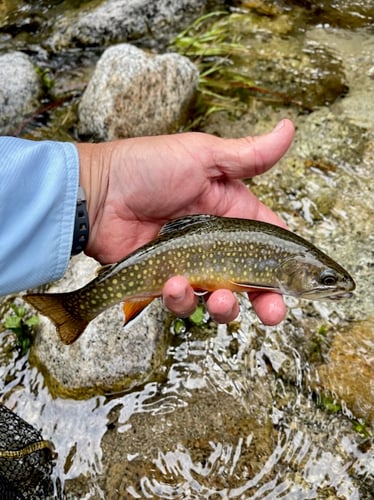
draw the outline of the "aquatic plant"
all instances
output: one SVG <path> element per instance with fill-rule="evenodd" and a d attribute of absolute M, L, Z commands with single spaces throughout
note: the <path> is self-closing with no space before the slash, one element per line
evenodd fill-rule
<path fill-rule="evenodd" d="M 243 84 L 249 85 L 254 84 L 250 81 L 246 81 L 243 75 L 238 74 L 233 67 L 233 57 L 244 53 L 245 49 L 240 43 L 228 39 L 228 21 L 222 22 L 227 16 L 227 12 L 221 11 L 215 11 L 202 16 L 197 19 L 186 29 L 179 34 L 172 42 L 172 48 L 193 61 L 198 67 L 200 72 L 196 105 L 196 119 L 189 127 L 194 127 L 212 113 L 223 110 L 233 113 L 244 110 L 246 107 L 239 97 L 231 94 L 232 84 L 241 80 Z"/>
<path fill-rule="evenodd" d="M 220 111 L 225 111 L 233 116 L 244 113 L 248 109 L 250 98 L 255 95 L 258 99 L 285 104 L 294 104 L 298 106 L 305 107 L 303 103 L 293 99 L 289 95 L 261 85 L 253 81 L 246 73 L 246 63 L 253 57 L 254 49 L 245 43 L 246 33 L 241 31 L 241 26 L 249 24 L 247 14 L 243 13 L 230 13 L 223 11 L 214 11 L 200 17 L 174 39 L 171 45 L 172 49 L 189 58 L 196 64 L 200 72 L 197 97 L 195 107 L 195 116 L 188 128 L 194 128 L 203 122 L 211 114 Z"/>
<path fill-rule="evenodd" d="M 4 327 L 12 331 L 16 334 L 18 347 L 22 356 L 27 353 L 32 343 L 34 329 L 39 323 L 39 319 L 37 315 L 27 315 L 25 307 L 18 307 L 13 302 L 10 306 L 14 313 L 9 315 L 5 318 Z"/>
<path fill-rule="evenodd" d="M 176 335 L 182 335 L 194 327 L 202 327 L 208 324 L 208 317 L 205 305 L 203 303 L 199 303 L 194 312 L 187 318 L 175 318 L 172 325 L 173 333 Z"/>

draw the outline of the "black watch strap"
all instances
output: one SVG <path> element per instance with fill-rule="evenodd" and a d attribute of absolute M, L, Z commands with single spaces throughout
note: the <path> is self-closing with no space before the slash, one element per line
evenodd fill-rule
<path fill-rule="evenodd" d="M 77 201 L 75 222 L 71 255 L 76 255 L 83 251 L 87 245 L 89 234 L 89 223 L 87 207 L 85 194 L 83 188 L 79 186 L 78 193 L 78 197 Z"/>

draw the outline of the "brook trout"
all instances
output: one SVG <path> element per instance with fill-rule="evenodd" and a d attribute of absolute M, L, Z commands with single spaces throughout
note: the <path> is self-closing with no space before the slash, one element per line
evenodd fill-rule
<path fill-rule="evenodd" d="M 124 301 L 125 321 L 131 320 L 156 297 L 161 296 L 164 283 L 174 275 L 184 275 L 194 289 L 210 291 L 223 288 L 238 292 L 247 292 L 255 290 L 269 291 L 309 299 L 336 298 L 347 297 L 355 287 L 353 279 L 340 265 L 310 243 L 296 234 L 274 225 L 253 220 L 233 218 L 225 218 L 207 215 L 195 215 L 177 219 L 166 224 L 155 239 L 136 250 L 118 263 L 103 267 L 98 276 L 82 288 L 72 292 L 52 294 L 28 294 L 24 298 L 42 314 L 49 317 L 57 327 L 61 340 L 66 344 L 70 344 L 78 338 L 91 320 L 114 304 Z"/>

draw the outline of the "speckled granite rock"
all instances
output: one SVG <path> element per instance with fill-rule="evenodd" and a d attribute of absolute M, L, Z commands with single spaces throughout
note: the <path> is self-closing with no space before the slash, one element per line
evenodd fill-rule
<path fill-rule="evenodd" d="M 61 342 L 55 328 L 47 318 L 40 316 L 40 327 L 31 354 L 31 363 L 37 365 L 42 371 L 49 388 L 53 394 L 83 398 L 100 393 L 119 391 L 147 380 L 162 359 L 163 353 L 162 343 L 164 327 L 164 310 L 156 300 L 142 316 L 124 328 L 121 306 L 114 306 L 100 315 L 90 323 L 83 334 L 74 344 L 67 346 Z M 51 287 L 49 291 L 54 292 L 74 289 L 91 280 L 98 263 L 82 255 L 72 260 L 65 278 Z"/>
<path fill-rule="evenodd" d="M 21 52 L 15 51 L 0 56 L 0 134 L 3 135 L 11 134 L 23 120 L 25 115 L 35 110 L 38 105 L 37 99 L 41 89 L 40 85 L 40 81 L 34 66 L 29 57 L 25 54 Z"/>
<path fill-rule="evenodd" d="M 195 17 L 203 13 L 203 8 L 207 5 L 207 0 L 152 0 L 107 0 L 94 7 L 90 6 L 78 10 L 74 10 L 55 24 L 55 32 L 51 42 L 56 50 L 71 46 L 106 46 L 113 42 L 133 40 L 146 36 L 159 40 L 164 38 L 168 39 L 176 29 L 183 27 Z"/>
<path fill-rule="evenodd" d="M 198 69 L 186 58 L 176 54 L 168 54 L 152 56 L 137 48 L 127 44 L 120 44 L 106 50 L 97 65 L 93 76 L 83 96 L 79 107 L 80 133 L 84 135 L 91 135 L 100 140 L 112 140 L 116 138 L 167 133 L 177 130 L 182 121 L 186 108 L 193 98 L 198 79 Z"/>

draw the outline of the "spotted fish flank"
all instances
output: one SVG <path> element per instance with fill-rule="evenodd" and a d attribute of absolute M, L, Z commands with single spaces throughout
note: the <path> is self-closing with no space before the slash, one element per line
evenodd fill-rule
<path fill-rule="evenodd" d="M 195 289 L 211 291 L 224 288 L 237 292 L 260 290 L 270 291 L 310 299 L 346 297 L 355 287 L 354 281 L 342 267 L 307 241 L 291 232 L 268 223 L 245 219 L 225 218 L 206 215 L 194 215 L 175 220 L 165 225 L 157 238 L 138 249 L 117 264 L 104 267 L 96 278 L 82 288 L 73 292 L 54 294 L 28 294 L 23 298 L 54 322 L 64 343 L 69 344 L 76 340 L 90 321 L 110 306 L 123 301 L 126 320 L 131 320 L 155 298 L 161 295 L 164 283 L 174 275 L 184 275 Z"/>

